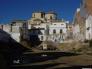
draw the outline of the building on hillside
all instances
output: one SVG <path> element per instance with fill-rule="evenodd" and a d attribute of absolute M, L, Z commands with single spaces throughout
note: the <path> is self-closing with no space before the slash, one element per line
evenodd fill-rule
<path fill-rule="evenodd" d="M 14 20 L 11 22 L 11 37 L 17 41 L 20 42 L 21 38 L 23 38 L 23 37 L 27 32 L 24 33 L 25 30 L 27 30 L 25 29 L 26 20 Z M 26 25 L 26 26 L 28 26 Z M 27 27 L 26 27 L 27 28 Z M 22 30 L 22 31 L 21 31 Z"/>
<path fill-rule="evenodd" d="M 0 24 L 0 29 L 4 30 L 5 32 L 10 33 L 11 31 L 11 25 L 7 24 L 2 24 L 1 26 Z"/>
<path fill-rule="evenodd" d="M 81 16 L 84 18 L 85 26 L 85 36 L 86 40 L 91 40 L 92 38 L 92 0 L 82 0 L 81 7 L 80 6 L 81 11 L 80 9 Z"/>
<path fill-rule="evenodd" d="M 67 37 L 67 31 L 66 24 L 68 24 L 64 21 L 59 21 L 61 22 L 57 21 L 59 22 L 53 22 L 49 24 L 49 41 L 57 42 L 60 43 L 64 41 Z"/>
<path fill-rule="evenodd" d="M 72 28 L 69 23 L 69 22 L 62 19 L 61 20 L 57 18 L 57 14 L 53 12 L 47 12 L 49 13 L 41 12 L 35 12 L 33 13 L 32 14 L 32 18 L 26 21 L 27 20 L 13 20 L 10 24 L 6 25 L 0 25 L 0 28 L 6 31 L 10 34 L 12 38 L 16 40 L 18 42 L 22 41 L 23 40 L 32 40 L 34 43 L 34 40 L 45 41 L 49 41 L 61 43 L 65 41 L 67 39 L 68 35 L 70 36 L 69 32 L 70 33 L 73 31 L 71 30 Z"/>
<path fill-rule="evenodd" d="M 47 22 L 52 22 L 56 20 L 57 20 L 57 14 L 55 12 L 51 11 L 45 14 L 46 23 Z"/>
<path fill-rule="evenodd" d="M 80 8 L 76 8 L 78 9 L 76 10 L 73 22 L 73 38 L 78 41 L 84 41 L 85 39 L 85 24 L 84 19 L 81 15 L 80 12 Z"/>
<path fill-rule="evenodd" d="M 28 20 L 28 24 L 37 24 L 46 22 L 45 17 L 45 13 L 43 12 L 36 12 L 32 13 L 32 18 Z"/>
<path fill-rule="evenodd" d="M 64 21 L 62 18 L 61 20 L 57 19 L 57 14 L 53 12 L 43 13 L 45 12 L 37 12 L 32 14 L 32 18 L 29 20 L 28 21 L 28 28 L 30 36 L 33 35 L 31 36 L 36 35 L 39 37 L 39 40 L 44 41 L 49 40 L 47 41 L 59 42 L 59 43 L 63 41 L 67 38 L 67 26 L 66 28 L 67 24 L 67 21 Z M 44 15 L 42 19 L 41 15 Z"/>
<path fill-rule="evenodd" d="M 81 37 L 83 38 L 81 40 L 91 40 L 92 39 L 92 0 L 83 0 L 81 1 L 81 6 L 80 6 L 80 9 L 77 9 L 77 11 L 74 18 L 74 27 L 79 30 L 77 34 L 77 31 L 76 31 L 77 35 L 79 35 L 78 37 L 80 38 Z M 79 26 L 79 27 L 78 26 Z M 78 34 L 79 33 L 79 34 Z M 74 35 L 75 35 L 75 34 Z"/>
<path fill-rule="evenodd" d="M 28 24 L 37 24 L 41 23 L 50 22 L 56 20 L 57 16 L 56 13 L 55 13 L 51 11 L 51 12 L 46 13 L 44 12 L 36 12 L 32 13 L 32 18 L 28 20 Z"/>
<path fill-rule="evenodd" d="M 46 37 L 47 25 L 46 23 L 42 23 L 42 24 L 37 25 L 39 24 L 35 25 L 33 25 L 33 24 L 29 26 L 31 27 L 27 26 L 29 27 L 28 30 L 29 34 L 29 38 L 33 38 L 34 37 L 35 38 L 36 37 L 41 41 L 45 41 L 46 39 Z M 34 40 L 35 39 L 33 39 L 33 40 Z"/>
<path fill-rule="evenodd" d="M 17 26 L 22 27 L 25 22 L 26 24 L 26 20 L 12 20 L 11 23 L 12 26 Z"/>

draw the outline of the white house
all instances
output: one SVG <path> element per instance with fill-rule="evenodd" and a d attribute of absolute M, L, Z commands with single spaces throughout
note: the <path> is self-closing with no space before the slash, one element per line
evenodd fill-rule
<path fill-rule="evenodd" d="M 24 27 L 22 26 L 27 22 L 24 20 L 15 20 L 11 22 L 11 32 L 10 33 L 12 38 L 18 42 L 20 42 L 21 32 L 20 34 L 20 29 Z"/>
<path fill-rule="evenodd" d="M 12 38 L 18 42 L 20 42 L 20 28 L 22 27 L 18 26 L 12 26 L 12 31 L 10 33 Z"/>
<path fill-rule="evenodd" d="M 53 22 L 50 24 L 49 25 L 49 39 L 48 40 L 57 42 L 61 42 L 66 39 L 67 35 L 67 33 L 66 22 L 61 21 L 59 22 Z"/>
<path fill-rule="evenodd" d="M 8 33 L 12 32 L 11 31 L 11 25 L 7 24 L 3 25 L 2 26 L 2 30 L 3 30 Z"/>

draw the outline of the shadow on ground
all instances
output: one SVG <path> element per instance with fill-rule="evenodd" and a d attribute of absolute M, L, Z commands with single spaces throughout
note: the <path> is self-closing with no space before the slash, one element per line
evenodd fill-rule
<path fill-rule="evenodd" d="M 76 56 L 80 54 L 71 53 L 65 52 L 44 52 L 42 53 L 36 53 L 26 54 L 22 56 L 23 61 L 21 62 L 26 63 L 34 63 L 41 62 L 49 60 L 54 60 L 60 58 L 58 57 L 63 57 L 68 56 L 66 57 L 71 56 Z"/>
<path fill-rule="evenodd" d="M 10 65 L 11 65 L 13 60 L 19 58 L 20 56 L 20 54 L 21 56 L 23 52 L 27 50 L 28 50 L 28 49 L 24 47 L 13 39 L 11 38 L 10 34 L 9 34 L 6 32 L 0 29 L 0 69 L 8 69 Z"/>
<path fill-rule="evenodd" d="M 75 66 L 63 67 L 62 66 L 60 67 L 55 68 L 52 66 L 56 66 L 60 64 L 59 63 L 56 63 L 52 64 L 44 64 L 46 65 L 42 64 L 44 65 L 39 65 L 27 66 L 18 66 L 10 68 L 12 69 L 77 69 L 88 68 L 92 68 L 92 65 L 82 66 Z M 62 65 L 62 64 L 61 63 L 61 65 Z"/>
<path fill-rule="evenodd" d="M 84 69 L 82 68 L 88 69 L 92 69 L 92 65 L 89 65 L 85 66 L 75 66 L 67 67 L 55 68 L 58 69 Z"/>

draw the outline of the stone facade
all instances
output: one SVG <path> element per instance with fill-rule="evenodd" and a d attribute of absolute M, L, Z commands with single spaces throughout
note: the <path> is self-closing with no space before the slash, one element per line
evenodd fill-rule
<path fill-rule="evenodd" d="M 51 22 L 57 19 L 57 14 L 53 12 L 49 12 L 45 14 L 45 17 L 47 22 Z"/>
<path fill-rule="evenodd" d="M 46 12 L 35 12 L 33 13 L 32 14 L 32 18 L 28 20 L 28 24 L 38 24 L 48 22 L 52 22 L 50 21 L 56 20 L 57 16 L 56 13 L 52 12 L 44 13 Z"/>

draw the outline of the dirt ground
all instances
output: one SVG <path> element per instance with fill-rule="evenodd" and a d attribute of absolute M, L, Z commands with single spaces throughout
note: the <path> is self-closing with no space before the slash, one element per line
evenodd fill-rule
<path fill-rule="evenodd" d="M 92 55 L 88 55 L 85 54 L 83 55 L 68 56 L 61 56 L 57 58 L 43 61 L 39 62 L 31 63 L 29 64 L 19 65 L 19 68 L 13 68 L 16 69 L 31 69 L 29 68 L 34 69 L 39 69 L 37 68 L 42 69 L 77 69 L 88 68 L 92 68 Z"/>
<path fill-rule="evenodd" d="M 83 67 L 88 66 L 90 68 L 92 68 L 91 65 L 92 67 L 92 56 L 88 55 L 80 55 L 76 56 L 72 56 L 64 57 L 60 57 L 54 60 L 50 60 L 43 62 L 32 64 L 33 65 L 37 64 L 35 65 L 39 65 L 43 64 L 41 65 L 48 64 L 57 64 L 53 66 L 51 67 L 46 68 L 48 69 L 52 69 L 63 68 L 72 67 L 76 66 L 74 67 L 79 66 L 85 66 Z"/>

